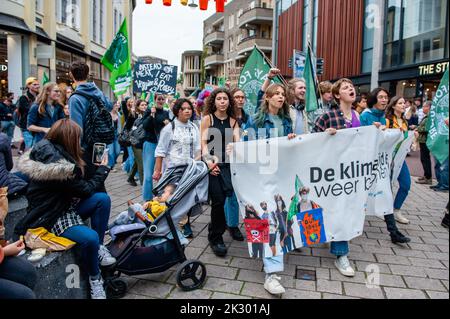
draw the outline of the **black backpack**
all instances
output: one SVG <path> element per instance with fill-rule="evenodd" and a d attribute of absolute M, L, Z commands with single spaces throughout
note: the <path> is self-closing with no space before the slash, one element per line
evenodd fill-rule
<path fill-rule="evenodd" d="M 83 139 L 87 145 L 92 146 L 96 143 L 103 143 L 107 145 L 112 144 L 115 138 L 115 130 L 110 112 L 107 110 L 105 105 L 102 99 L 98 98 L 79 92 L 75 91 L 72 95 L 79 95 L 84 97 L 88 100 L 89 104 L 86 115 L 86 119 L 84 124 Z"/>

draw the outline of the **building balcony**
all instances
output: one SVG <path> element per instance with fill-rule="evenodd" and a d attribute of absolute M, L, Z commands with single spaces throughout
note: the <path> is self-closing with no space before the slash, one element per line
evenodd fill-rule
<path fill-rule="evenodd" d="M 196 73 L 200 73 L 202 72 L 201 69 L 187 69 L 183 70 L 183 73 L 188 74 Z"/>
<path fill-rule="evenodd" d="M 269 8 L 255 7 L 256 8 L 251 8 L 244 10 L 243 14 L 239 18 L 239 28 L 247 28 L 252 25 L 269 24 L 273 23 L 273 9 Z"/>
<path fill-rule="evenodd" d="M 204 62 L 205 67 L 209 68 L 214 66 L 216 65 L 220 65 L 224 63 L 224 55 L 222 54 L 214 54 L 205 58 L 205 64 Z"/>
<path fill-rule="evenodd" d="M 205 36 L 204 41 L 204 45 L 215 46 L 219 46 L 223 45 L 225 39 L 225 35 L 223 31 L 215 31 Z"/>
<path fill-rule="evenodd" d="M 243 56 L 246 52 L 251 51 L 252 51 L 256 44 L 261 51 L 266 52 L 272 52 L 272 39 L 263 38 L 259 38 L 255 36 L 251 36 L 246 38 L 245 38 L 239 42 L 237 48 L 238 54 L 239 56 Z"/>

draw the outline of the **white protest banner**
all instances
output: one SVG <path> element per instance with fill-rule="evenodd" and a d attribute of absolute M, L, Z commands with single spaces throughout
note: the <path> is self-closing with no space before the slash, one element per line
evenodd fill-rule
<path fill-rule="evenodd" d="M 397 180 L 399 176 L 407 155 L 411 150 L 412 145 L 414 140 L 414 133 L 410 131 L 409 130 L 407 137 L 405 137 L 403 141 L 399 143 L 398 144 L 395 149 L 393 157 L 394 159 L 392 167 L 392 171 L 391 178 L 393 183 Z"/>
<path fill-rule="evenodd" d="M 366 214 L 382 216 L 392 212 L 393 199 L 390 181 L 390 170 L 394 148 L 401 139 L 400 130 L 378 130 L 374 126 L 338 131 L 334 137 L 324 133 L 304 135 L 290 141 L 287 137 L 238 143 L 234 144 L 231 168 L 233 186 L 237 197 L 246 228 L 250 254 L 256 257 L 280 255 L 299 247 L 334 241 L 348 241 L 362 234 Z"/>
<path fill-rule="evenodd" d="M 161 64 L 156 64 L 136 63 L 133 70 L 134 86 L 134 92 L 139 93 L 155 93 L 175 95 L 176 93 L 177 70 L 178 70 L 177 66 Z"/>

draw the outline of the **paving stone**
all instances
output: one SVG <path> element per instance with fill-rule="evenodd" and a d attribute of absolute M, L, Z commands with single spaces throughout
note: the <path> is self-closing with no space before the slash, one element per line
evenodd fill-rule
<path fill-rule="evenodd" d="M 342 283 L 339 281 L 331 281 L 320 279 L 318 280 L 317 281 L 317 291 L 322 292 L 337 294 L 342 294 Z"/>
<path fill-rule="evenodd" d="M 380 273 L 389 274 L 391 274 L 391 271 L 388 265 L 386 264 L 377 263 L 373 263 L 357 261 L 355 262 L 356 266 L 356 270 L 358 271 L 367 272 L 375 266 L 379 268 Z"/>
<path fill-rule="evenodd" d="M 320 266 L 320 259 L 319 257 L 309 256 L 301 256 L 289 255 L 288 258 L 288 263 L 291 264 L 301 266 L 321 267 Z"/>
<path fill-rule="evenodd" d="M 398 275 L 402 275 L 419 277 L 426 278 L 427 276 L 423 268 L 421 267 L 409 266 L 393 265 L 389 265 L 390 270 L 391 268 L 392 274 Z"/>
<path fill-rule="evenodd" d="M 188 300 L 197 299 L 209 299 L 213 293 L 213 292 L 205 290 L 200 290 L 198 289 L 193 291 L 187 292 L 184 291 L 178 288 L 175 289 L 175 290 L 171 292 L 167 299 L 184 299 Z"/>
<path fill-rule="evenodd" d="M 426 292 L 428 295 L 430 299 L 443 299 L 448 300 L 450 297 L 449 293 L 447 291 L 446 293 L 442 292 L 430 291 L 427 290 Z"/>
<path fill-rule="evenodd" d="M 253 270 L 258 271 L 262 270 L 263 266 L 263 264 L 262 260 L 258 259 L 242 258 L 237 257 L 233 257 L 232 261 L 230 265 L 230 266 L 245 269 Z"/>
<path fill-rule="evenodd" d="M 126 300 L 139 300 L 137 299 L 143 300 L 156 299 L 158 298 L 153 298 L 148 296 L 140 295 L 129 293 L 128 293 L 121 299 Z"/>
<path fill-rule="evenodd" d="M 205 248 L 200 248 L 192 247 L 188 246 L 187 248 L 186 246 L 185 253 L 186 257 L 188 260 L 197 259 L 197 261 L 202 253 L 203 253 L 204 249 Z"/>
<path fill-rule="evenodd" d="M 248 296 L 253 297 L 265 299 L 279 299 L 279 296 L 275 296 L 270 294 L 264 289 L 264 285 L 263 284 L 259 284 L 247 282 L 245 282 L 242 290 L 240 294 L 244 296 Z"/>
<path fill-rule="evenodd" d="M 419 250 L 415 250 L 407 248 L 392 248 L 394 251 L 395 255 L 399 256 L 408 257 L 426 258 L 426 256 L 424 252 Z"/>
<path fill-rule="evenodd" d="M 443 253 L 429 252 L 425 252 L 426 257 L 425 258 L 435 259 L 443 261 L 442 260 L 448 261 L 449 259 L 449 254 L 447 253 Z"/>
<path fill-rule="evenodd" d="M 334 281 L 346 282 L 359 283 L 366 284 L 366 274 L 363 272 L 355 272 L 355 276 L 353 277 L 348 277 L 344 276 L 336 269 L 331 269 L 330 272 L 331 276 L 331 280 Z"/>
<path fill-rule="evenodd" d="M 359 298 L 353 297 L 342 295 L 331 294 L 327 293 L 322 293 L 323 299 L 330 299 L 334 300 L 339 299 L 361 299 Z"/>
<path fill-rule="evenodd" d="M 316 271 L 316 278 L 319 279 L 329 280 L 330 278 L 330 270 L 328 269 L 322 268 L 318 268 Z"/>
<path fill-rule="evenodd" d="M 307 300 L 312 299 L 321 299 L 321 294 L 317 292 L 291 289 L 286 289 L 286 293 L 282 295 L 282 299 L 298 299 L 303 300 L 303 299 Z"/>
<path fill-rule="evenodd" d="M 394 249 L 389 247 L 384 247 L 372 245 L 362 245 L 362 248 L 363 252 L 373 254 L 377 253 L 389 255 L 393 255 L 394 253 L 392 249 Z M 366 260 L 369 261 L 373 261 L 371 260 Z"/>
<path fill-rule="evenodd" d="M 235 257 L 248 258 L 249 258 L 249 252 L 248 248 L 244 248 L 230 247 L 228 250 L 227 255 Z"/>
<path fill-rule="evenodd" d="M 384 288 L 386 295 L 388 299 L 427 299 L 426 295 L 421 291 L 419 290 L 406 289 L 398 288 L 391 288 L 385 287 L 387 288 Z"/>
<path fill-rule="evenodd" d="M 348 257 L 350 260 L 354 261 L 358 260 L 359 261 L 376 262 L 376 260 L 374 254 L 370 253 L 361 253 L 350 251 Z"/>
<path fill-rule="evenodd" d="M 290 288 L 294 288 L 298 290 L 305 290 L 312 291 L 316 291 L 316 282 L 312 281 L 304 280 L 294 280 L 295 286 L 296 287 L 288 287 Z M 287 288 L 287 285 L 286 287 L 283 281 L 282 283 L 285 288 Z"/>
<path fill-rule="evenodd" d="M 188 247 L 193 247 L 205 249 L 204 248 L 209 245 L 209 243 L 206 237 L 203 237 L 199 236 L 190 241 Z"/>
<path fill-rule="evenodd" d="M 448 269 L 443 270 L 439 269 L 426 268 L 424 269 L 428 276 L 429 277 L 433 279 L 438 279 L 449 280 L 449 273 Z"/>
<path fill-rule="evenodd" d="M 447 291 L 449 290 L 449 281 L 447 280 L 441 280 L 442 284 L 446 287 Z"/>
<path fill-rule="evenodd" d="M 167 284 L 144 280 L 139 280 L 129 292 L 133 294 L 142 295 L 161 299 L 165 299 L 170 293 L 174 288 L 176 286 Z"/>
<path fill-rule="evenodd" d="M 224 279 L 209 277 L 208 278 L 203 288 L 205 290 L 209 290 L 222 292 L 229 293 L 239 294 L 241 290 L 243 283 L 242 281 Z"/>
<path fill-rule="evenodd" d="M 380 254 L 376 254 L 376 259 L 377 257 L 378 262 L 382 263 L 391 264 L 410 265 L 412 265 L 411 264 L 410 260 L 406 257 L 400 256 L 384 255 Z"/>
<path fill-rule="evenodd" d="M 238 295 L 231 294 L 218 292 L 214 292 L 212 295 L 211 299 L 233 300 L 236 299 L 253 299 L 251 298 L 246 296 Z"/>
<path fill-rule="evenodd" d="M 441 262 L 437 260 L 430 259 L 426 259 L 409 257 L 408 259 L 410 260 L 412 265 L 415 266 L 425 267 L 432 268 L 436 268 L 443 269 L 448 268 Z"/>
<path fill-rule="evenodd" d="M 165 271 L 167 272 L 152 274 L 147 274 L 143 275 L 133 276 L 133 278 L 140 280 L 146 280 L 158 282 L 166 282 L 172 273 L 172 271 Z"/>
<path fill-rule="evenodd" d="M 394 275 L 380 274 L 380 285 L 383 286 L 395 287 L 402 288 L 406 288 L 405 282 L 404 281 L 401 276 Z"/>
<path fill-rule="evenodd" d="M 228 267 L 213 265 L 207 265 L 207 275 L 210 277 L 214 277 L 228 279 L 235 279 L 239 269 L 237 268 Z"/>
<path fill-rule="evenodd" d="M 441 291 L 446 291 L 446 289 L 441 283 L 439 280 L 433 279 L 424 278 L 412 277 L 405 276 L 403 277 L 408 287 L 414 289 L 426 290 Z"/>
<path fill-rule="evenodd" d="M 346 295 L 364 298 L 369 299 L 383 299 L 384 297 L 382 290 L 379 288 L 368 288 L 366 285 L 351 283 L 344 282 L 344 290 Z"/>
<path fill-rule="evenodd" d="M 213 254 L 205 252 L 200 256 L 200 261 L 201 261 L 206 264 L 212 264 L 222 266 L 229 266 L 231 263 L 232 256 L 220 257 L 218 257 Z M 206 250 L 210 250 L 209 246 Z"/>
<path fill-rule="evenodd" d="M 432 252 L 440 252 L 440 251 L 437 246 L 433 245 L 422 244 L 412 243 L 408 243 L 408 245 L 411 249 L 412 250 L 416 250 Z"/>
<path fill-rule="evenodd" d="M 260 283 L 264 283 L 265 279 L 265 273 L 262 271 L 256 271 L 244 269 L 240 269 L 239 272 L 238 277 L 237 279 L 241 281 L 250 282 Z"/>

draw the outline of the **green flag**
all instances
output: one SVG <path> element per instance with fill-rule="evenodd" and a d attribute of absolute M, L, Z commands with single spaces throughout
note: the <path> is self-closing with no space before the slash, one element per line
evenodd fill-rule
<path fill-rule="evenodd" d="M 120 29 L 116 35 L 111 45 L 103 57 L 101 62 L 110 72 L 111 70 L 110 84 L 115 95 L 118 96 L 124 94 L 131 85 L 132 83 L 131 57 L 129 48 L 129 44 L 127 26 L 127 22 L 125 18 L 124 21 Z"/>
<path fill-rule="evenodd" d="M 306 59 L 305 66 L 304 77 L 306 82 L 306 86 L 307 90 L 306 91 L 305 104 L 307 112 L 312 112 L 317 110 L 318 108 L 317 83 L 312 61 L 313 61 L 310 47 L 308 46 Z"/>
<path fill-rule="evenodd" d="M 247 101 L 245 107 L 245 112 L 250 115 L 254 114 L 257 106 L 259 104 L 257 99 L 258 93 L 266 79 L 266 76 L 269 72 L 271 68 L 270 64 L 260 50 L 256 46 L 247 61 L 241 72 L 239 82 L 239 88 L 243 90 L 246 96 Z M 282 83 L 281 79 L 278 77 L 273 80 L 277 83 Z"/>
<path fill-rule="evenodd" d="M 288 221 L 292 220 L 294 216 L 298 213 L 297 208 L 299 201 L 299 193 L 300 189 L 304 186 L 297 174 L 295 182 L 295 194 L 290 205 L 287 219 Z"/>
<path fill-rule="evenodd" d="M 218 87 L 222 88 L 225 87 L 225 78 L 223 77 L 219 77 L 218 80 Z"/>
<path fill-rule="evenodd" d="M 49 76 L 48 78 L 46 71 L 45 73 L 44 71 L 43 78 L 43 85 L 44 85 L 50 82 Z"/>
<path fill-rule="evenodd" d="M 141 95 L 140 99 L 145 101 L 147 96 L 145 92 L 144 91 Z"/>
<path fill-rule="evenodd" d="M 180 93 L 177 92 L 174 97 L 177 101 L 180 97 Z"/>
<path fill-rule="evenodd" d="M 448 159 L 449 155 L 449 129 L 444 120 L 449 117 L 449 72 L 447 69 L 442 79 L 433 101 L 431 109 L 429 113 L 427 127 L 428 133 L 427 146 L 436 159 L 441 163 Z"/>

